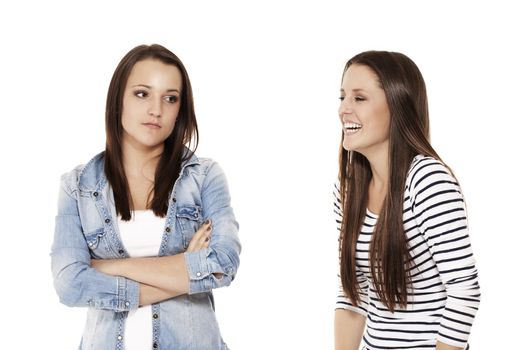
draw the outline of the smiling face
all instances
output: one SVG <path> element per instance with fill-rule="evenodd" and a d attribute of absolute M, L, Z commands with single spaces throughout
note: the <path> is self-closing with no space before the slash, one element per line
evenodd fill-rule
<path fill-rule="evenodd" d="M 180 97 L 182 89 L 182 75 L 176 66 L 166 64 L 154 59 L 146 59 L 136 63 L 131 71 L 127 81 L 123 96 L 122 125 L 123 129 L 122 142 L 125 149 L 130 146 L 135 149 L 148 152 L 157 150 L 162 152 L 165 141 L 173 131 L 180 107 Z"/>
<path fill-rule="evenodd" d="M 343 148 L 350 151 L 356 151 L 364 155 L 368 158 L 376 152 L 388 152 L 390 121 L 390 114 L 384 90 L 381 87 L 377 76 L 368 66 L 357 64 L 352 64 L 345 72 L 342 80 L 341 93 L 341 103 L 339 109 L 339 116 L 342 124 L 344 136 L 343 141 Z"/>

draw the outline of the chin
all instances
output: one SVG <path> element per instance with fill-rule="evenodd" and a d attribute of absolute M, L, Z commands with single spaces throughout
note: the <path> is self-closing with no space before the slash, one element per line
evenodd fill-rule
<path fill-rule="evenodd" d="M 155 149 L 160 147 L 164 145 L 164 143 L 162 142 L 142 142 L 141 144 L 143 148 L 150 149 Z"/>
<path fill-rule="evenodd" d="M 344 150 L 349 151 L 355 151 L 356 149 L 356 148 L 349 144 L 344 142 L 344 140 L 342 144 Z"/>

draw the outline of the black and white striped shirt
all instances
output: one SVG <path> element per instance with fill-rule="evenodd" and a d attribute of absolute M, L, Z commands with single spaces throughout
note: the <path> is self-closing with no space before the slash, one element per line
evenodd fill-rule
<path fill-rule="evenodd" d="M 475 264 L 468 233 L 466 212 L 463 198 L 459 185 L 443 164 L 433 158 L 419 155 L 414 158 L 407 176 L 404 204 L 403 220 L 410 251 L 414 265 L 411 271 L 413 287 L 409 291 L 409 300 L 407 309 L 397 308 L 392 314 L 380 301 L 373 287 L 369 266 L 368 254 L 370 241 L 377 219 L 377 215 L 367 212 L 357 244 L 357 279 L 361 289 L 361 304 L 357 306 L 352 304 L 340 287 L 335 308 L 351 310 L 367 317 L 366 330 L 363 338 L 366 349 L 434 349 L 437 341 L 461 348 L 467 347 L 468 336 L 480 301 L 480 292 Z M 336 183 L 335 196 L 335 209 L 339 230 L 342 217 L 339 189 Z"/>

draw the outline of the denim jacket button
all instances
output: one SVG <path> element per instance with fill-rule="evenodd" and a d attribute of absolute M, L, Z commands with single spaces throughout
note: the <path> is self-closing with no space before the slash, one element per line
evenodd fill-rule
<path fill-rule="evenodd" d="M 153 313 L 153 318 L 155 319 L 159 319 L 157 318 L 159 317 L 157 313 L 155 313 L 154 315 Z"/>
<path fill-rule="evenodd" d="M 167 228 L 166 226 L 165 231 L 169 233 L 171 230 L 168 226 Z"/>
<path fill-rule="evenodd" d="M 196 275 L 198 277 L 202 276 L 201 275 L 201 272 L 197 272 Z"/>
<path fill-rule="evenodd" d="M 97 197 L 98 196 L 98 192 L 94 191 L 96 192 L 93 192 L 93 196 Z"/>
<path fill-rule="evenodd" d="M 126 301 L 125 304 L 126 307 L 129 307 L 130 306 L 130 302 L 128 301 Z"/>
<path fill-rule="evenodd" d="M 120 335 L 119 334 L 117 338 L 120 342 L 122 340 L 122 336 Z"/>
<path fill-rule="evenodd" d="M 173 202 L 176 202 L 176 198 L 174 196 L 172 199 Z"/>
<path fill-rule="evenodd" d="M 124 250 L 123 249 L 119 249 L 118 252 L 118 253 L 122 255 L 124 252 Z"/>
<path fill-rule="evenodd" d="M 153 348 L 157 348 L 158 347 L 158 343 L 156 342 L 153 343 Z"/>
<path fill-rule="evenodd" d="M 106 225 L 107 224 L 110 223 L 111 220 L 108 218 L 106 219 L 105 220 Z"/>

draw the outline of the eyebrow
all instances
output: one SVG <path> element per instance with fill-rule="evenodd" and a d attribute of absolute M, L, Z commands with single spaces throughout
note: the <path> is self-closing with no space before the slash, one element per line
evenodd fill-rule
<path fill-rule="evenodd" d="M 356 88 L 358 89 L 352 89 L 352 92 L 365 92 L 367 91 L 361 88 Z M 344 92 L 343 93 L 345 92 L 344 89 L 342 89 L 341 87 L 340 92 Z"/>
<path fill-rule="evenodd" d="M 150 89 L 152 89 L 152 87 L 148 85 L 144 84 L 138 84 L 131 87 L 144 87 Z M 175 92 L 179 93 L 181 92 L 177 89 L 167 89 L 166 92 Z"/>

